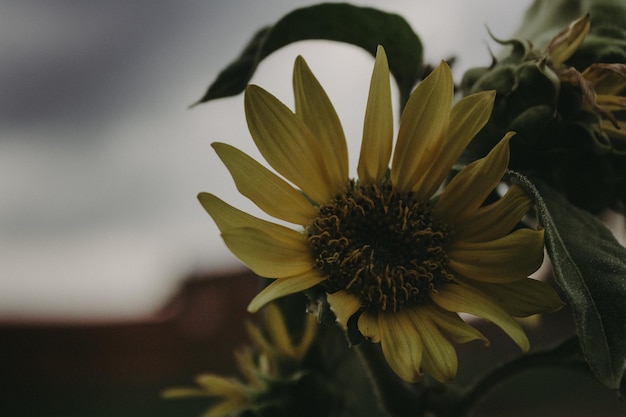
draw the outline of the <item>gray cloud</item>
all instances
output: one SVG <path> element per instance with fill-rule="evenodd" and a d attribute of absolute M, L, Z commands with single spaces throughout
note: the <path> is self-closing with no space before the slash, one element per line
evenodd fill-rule
<path fill-rule="evenodd" d="M 2 90 L 0 97 L 0 125 L 10 128 L 41 126 L 74 126 L 75 128 L 101 126 L 114 114 L 132 108 L 151 85 L 149 78 L 151 55 L 167 53 L 172 39 L 179 38 L 185 27 L 184 22 L 194 10 L 179 6 L 179 2 L 124 1 L 89 2 L 73 1 L 48 2 L 40 0 L 13 4 L 12 10 L 3 10 L 2 41 L 2 64 L 0 68 L 0 83 Z M 88 136 L 79 140 L 90 140 Z"/>

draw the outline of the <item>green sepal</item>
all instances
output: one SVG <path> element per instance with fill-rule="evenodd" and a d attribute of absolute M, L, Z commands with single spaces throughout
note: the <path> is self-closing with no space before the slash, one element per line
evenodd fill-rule
<path fill-rule="evenodd" d="M 406 102 L 413 87 L 417 82 L 423 71 L 422 44 L 418 37 L 404 18 L 398 15 L 384 12 L 373 8 L 359 7 L 341 3 L 317 5 L 298 9 L 286 15 L 273 26 L 262 29 L 255 34 L 238 58 L 222 71 L 203 96 L 195 105 L 215 99 L 237 95 L 243 91 L 253 75 L 260 62 L 273 52 L 296 41 L 319 39 L 343 42 L 361 47 L 374 56 L 378 45 L 383 45 L 389 60 L 390 70 L 399 87 L 402 104 Z"/>
<path fill-rule="evenodd" d="M 592 371 L 601 382 L 609 388 L 617 390 L 624 374 L 626 359 L 626 288 L 626 250 L 614 237 L 610 230 L 598 219 L 590 213 L 575 206 L 565 199 L 563 195 L 539 180 L 530 181 L 519 174 L 512 174 L 534 197 L 537 204 L 540 224 L 545 230 L 546 246 L 553 268 L 556 281 L 564 292 L 573 314 L 583 354 Z"/>

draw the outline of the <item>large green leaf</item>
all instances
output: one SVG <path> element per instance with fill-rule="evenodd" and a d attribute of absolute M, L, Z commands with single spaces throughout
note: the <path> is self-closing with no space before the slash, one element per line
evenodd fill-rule
<path fill-rule="evenodd" d="M 358 46 L 374 55 L 379 44 L 384 46 L 389 59 L 390 71 L 394 76 L 399 87 L 402 103 L 405 103 L 413 87 L 422 73 L 422 45 L 418 37 L 405 20 L 401 16 L 380 11 L 372 8 L 360 7 L 339 3 L 332 3 L 298 9 L 286 15 L 273 26 L 265 28 L 256 33 L 239 57 L 220 73 L 197 104 L 206 102 L 213 99 L 231 96 L 242 93 L 260 62 L 271 53 L 291 43 L 303 40 L 321 39 L 344 42 Z"/>
<path fill-rule="evenodd" d="M 610 230 L 592 214 L 576 207 L 570 203 L 559 193 L 541 181 L 534 180 L 536 189 L 526 181 L 526 187 L 535 195 L 539 208 L 540 221 L 546 232 L 546 246 L 553 265 L 556 281 L 564 291 L 574 315 L 582 351 L 588 364 L 599 380 L 611 389 L 618 389 L 623 375 L 626 362 L 626 250 L 614 237 Z"/>

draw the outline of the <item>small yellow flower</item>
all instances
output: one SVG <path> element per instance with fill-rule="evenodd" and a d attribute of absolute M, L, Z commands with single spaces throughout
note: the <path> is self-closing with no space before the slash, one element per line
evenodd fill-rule
<path fill-rule="evenodd" d="M 276 305 L 270 303 L 265 310 L 264 323 L 270 338 L 267 338 L 258 326 L 247 323 L 248 334 L 253 343 L 253 347 L 246 347 L 235 352 L 235 358 L 239 372 L 243 375 L 244 381 L 211 374 L 203 374 L 196 378 L 197 387 L 170 388 L 163 391 L 163 397 L 171 399 L 176 398 L 202 397 L 219 398 L 218 402 L 213 405 L 204 413 L 202 417 L 225 417 L 237 415 L 245 410 L 256 410 L 272 405 L 288 402 L 289 399 L 281 398 L 286 393 L 279 388 L 274 391 L 276 383 L 295 380 L 299 376 L 292 373 L 302 371 L 301 364 L 316 334 L 317 322 L 313 315 L 306 315 L 303 333 L 298 343 L 294 343 L 288 332 L 282 313 Z"/>
<path fill-rule="evenodd" d="M 462 151 L 489 119 L 495 92 L 482 92 L 464 98 L 452 106 L 454 87 L 449 67 L 444 61 L 414 90 L 402 114 L 396 144 L 393 150 L 393 121 L 388 63 L 383 47 L 378 49 L 371 82 L 356 180 L 349 180 L 347 147 L 340 121 L 328 97 L 301 57 L 297 58 L 294 71 L 295 113 L 263 89 L 250 85 L 245 92 L 245 108 L 249 129 L 259 151 L 282 178 L 235 148 L 219 142 L 212 145 L 229 170 L 240 192 L 271 216 L 303 227 L 296 230 L 250 216 L 208 193 L 200 193 L 199 200 L 217 224 L 228 248 L 259 276 L 276 279 L 251 301 L 250 312 L 279 297 L 321 285 L 340 325 L 356 324 L 359 331 L 373 342 L 380 342 L 385 358 L 394 371 L 406 381 L 419 381 L 424 371 L 441 381 L 450 381 L 456 376 L 457 358 L 452 342 L 461 343 L 478 339 L 488 343 L 482 334 L 459 318 L 458 311 L 488 319 L 502 328 L 525 352 L 530 345 L 521 326 L 510 316 L 524 316 L 557 309 L 562 303 L 548 284 L 527 278 L 543 261 L 543 231 L 514 228 L 533 204 L 522 188 L 512 185 L 500 200 L 488 205 L 484 202 L 501 180 L 509 161 L 509 133 L 486 157 L 462 169 L 439 195 L 438 191 Z"/>

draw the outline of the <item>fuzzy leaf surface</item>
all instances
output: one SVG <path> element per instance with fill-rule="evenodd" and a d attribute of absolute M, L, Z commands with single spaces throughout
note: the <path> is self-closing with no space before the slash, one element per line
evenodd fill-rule
<path fill-rule="evenodd" d="M 619 389 L 626 362 L 626 254 L 626 250 L 614 237 L 610 230 L 592 214 L 573 205 L 558 192 L 546 184 L 538 180 L 533 180 L 534 186 L 527 180 L 525 186 L 535 197 L 539 210 L 539 219 L 546 232 L 546 247 L 552 262 L 556 281 L 562 289 L 573 312 L 582 352 L 592 371 L 603 384 L 612 389 Z"/>

